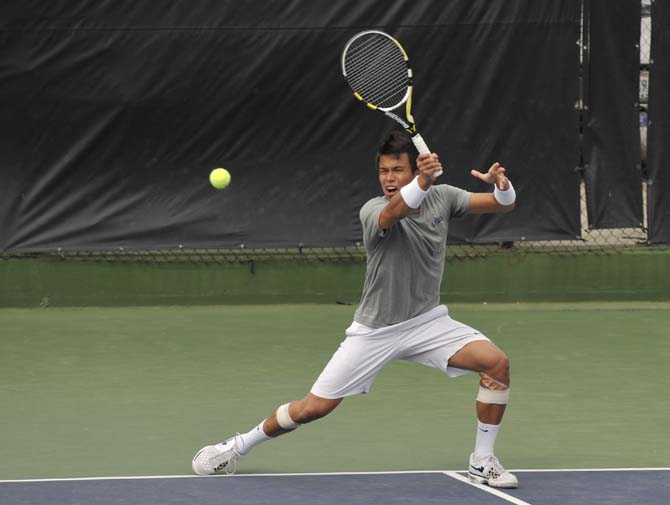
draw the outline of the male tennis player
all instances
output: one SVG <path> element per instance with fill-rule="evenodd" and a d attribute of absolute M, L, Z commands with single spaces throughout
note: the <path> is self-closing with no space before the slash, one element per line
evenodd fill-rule
<path fill-rule="evenodd" d="M 333 411 L 345 397 L 368 392 L 376 376 L 384 366 L 394 360 L 402 359 L 437 368 L 452 377 L 472 371 L 480 374 L 479 392 L 476 399 L 477 427 L 475 446 L 469 460 L 469 476 L 472 481 L 500 488 L 518 487 L 517 478 L 503 468 L 494 454 L 494 445 L 510 392 L 509 362 L 507 356 L 484 335 L 472 328 L 451 318 L 445 305 L 440 304 L 439 296 L 445 258 L 446 241 L 449 220 L 467 213 L 502 213 L 511 211 L 515 205 L 515 192 L 502 166 L 495 162 L 486 174 L 473 170 L 472 175 L 495 186 L 493 193 L 472 193 L 447 185 L 434 185 L 434 174 L 442 169 L 438 156 L 434 154 L 419 154 L 405 131 L 392 130 L 381 144 L 377 157 L 378 173 L 383 195 L 369 200 L 360 211 L 365 246 L 368 254 L 366 276 L 361 300 L 345 338 L 309 392 L 303 399 L 284 404 L 249 432 L 234 436 L 222 443 L 205 447 L 196 454 L 192 463 L 193 472 L 202 475 L 234 472 L 239 458 L 249 453 L 257 444 L 296 429 L 301 425 L 323 417 Z"/>

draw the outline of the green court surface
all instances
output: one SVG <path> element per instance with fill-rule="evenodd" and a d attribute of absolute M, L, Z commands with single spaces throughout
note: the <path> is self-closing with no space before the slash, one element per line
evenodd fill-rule
<path fill-rule="evenodd" d="M 253 426 L 278 405 L 304 395 L 341 340 L 354 311 L 351 305 L 177 306 L 173 307 L 0 309 L 0 479 L 189 474 L 192 454 L 202 446 Z M 496 447 L 503 464 L 511 468 L 667 467 L 670 443 L 664 424 L 670 416 L 668 365 L 670 358 L 670 302 L 612 302 L 563 304 L 466 304 L 450 306 L 452 316 L 486 333 L 510 355 L 512 366 L 512 399 Z M 239 473 L 252 473 L 464 469 L 475 434 L 474 399 L 478 386 L 475 374 L 451 380 L 438 371 L 399 361 L 381 372 L 370 394 L 348 399 L 330 416 L 259 447 L 240 463 Z"/>

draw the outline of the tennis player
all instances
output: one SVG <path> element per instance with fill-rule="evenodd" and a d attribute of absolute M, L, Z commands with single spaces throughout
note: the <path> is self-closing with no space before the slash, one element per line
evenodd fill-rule
<path fill-rule="evenodd" d="M 510 393 L 509 361 L 506 355 L 484 335 L 472 328 L 451 318 L 446 306 L 440 304 L 440 286 L 443 273 L 449 220 L 470 213 L 507 213 L 515 207 L 515 192 L 501 165 L 495 162 L 485 174 L 473 170 L 472 175 L 495 187 L 491 193 L 473 193 L 444 184 L 434 185 L 434 174 L 443 169 L 437 154 L 418 154 L 409 136 L 403 130 L 392 130 L 381 143 L 377 156 L 378 175 L 383 195 L 369 200 L 360 210 L 364 241 L 368 256 L 365 282 L 360 304 L 340 346 L 305 397 L 279 406 L 276 411 L 247 433 L 235 435 L 224 442 L 204 447 L 193 457 L 192 468 L 196 474 L 234 473 L 239 459 L 260 443 L 296 429 L 301 425 L 322 418 L 334 410 L 345 397 L 368 392 L 375 378 L 384 366 L 395 360 L 402 359 L 440 369 L 450 377 L 476 371 L 480 375 L 479 390 L 476 398 L 477 428 L 474 450 L 469 459 L 469 476 L 472 481 L 500 488 L 518 487 L 517 477 L 504 469 L 494 454 L 494 445 Z"/>

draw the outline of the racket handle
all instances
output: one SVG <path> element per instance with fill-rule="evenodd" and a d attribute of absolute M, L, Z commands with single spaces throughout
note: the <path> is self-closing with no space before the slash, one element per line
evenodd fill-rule
<path fill-rule="evenodd" d="M 415 146 L 420 154 L 431 154 L 431 152 L 427 145 L 419 133 L 418 133 L 411 137 L 411 138 Z M 438 177 L 444 172 L 441 169 L 439 172 L 435 172 L 433 176 Z"/>
<path fill-rule="evenodd" d="M 411 138 L 415 146 L 420 154 L 430 154 L 431 152 L 427 145 L 419 133 L 418 135 L 418 133 L 411 137 Z"/>

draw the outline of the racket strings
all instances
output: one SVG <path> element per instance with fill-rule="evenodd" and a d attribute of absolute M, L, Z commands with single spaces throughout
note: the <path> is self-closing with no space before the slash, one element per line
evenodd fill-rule
<path fill-rule="evenodd" d="M 363 55 L 359 50 L 359 57 L 347 65 L 350 84 L 354 90 L 374 103 L 379 104 L 391 96 L 400 92 L 403 97 L 408 83 L 407 65 L 397 47 L 382 47 L 366 51 Z"/>
<path fill-rule="evenodd" d="M 394 43 L 385 37 L 369 37 L 366 39 L 360 39 L 351 45 L 348 50 L 346 58 L 352 66 L 360 66 L 361 60 L 369 61 L 372 57 L 390 53 L 398 50 Z M 383 49 L 386 53 L 381 53 Z"/>
<path fill-rule="evenodd" d="M 403 99 L 407 89 L 408 83 L 408 77 L 406 67 L 398 67 L 400 68 L 382 70 L 375 73 L 368 72 L 351 79 L 350 83 L 353 89 L 357 92 L 368 102 L 380 106 L 395 104 L 399 104 Z M 398 71 L 404 72 L 402 78 L 398 76 Z"/>
<path fill-rule="evenodd" d="M 347 78 L 352 89 L 360 95 L 367 102 L 380 107 L 398 106 L 404 100 L 409 82 L 407 63 L 399 47 L 390 39 L 384 36 L 368 36 L 351 44 L 345 56 L 345 67 Z"/>
<path fill-rule="evenodd" d="M 367 96 L 372 102 L 379 105 L 393 95 L 400 94 L 400 99 L 404 96 L 408 83 L 408 79 L 407 68 L 403 60 L 402 62 L 396 62 L 392 65 L 370 69 L 364 69 L 358 72 L 354 72 L 351 77 L 352 87 L 361 89 L 364 92 L 359 94 Z"/>

